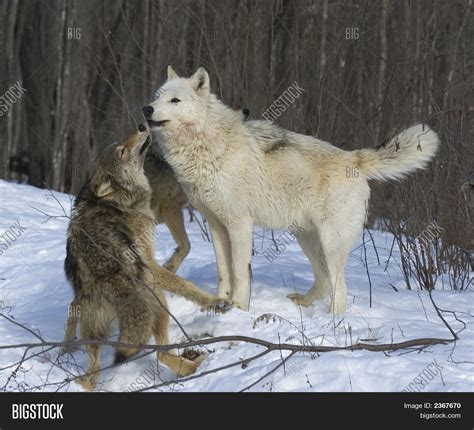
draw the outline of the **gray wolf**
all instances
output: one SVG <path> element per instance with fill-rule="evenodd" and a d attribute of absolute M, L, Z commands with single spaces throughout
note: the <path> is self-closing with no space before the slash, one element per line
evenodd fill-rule
<path fill-rule="evenodd" d="M 296 293 L 288 297 L 299 305 L 309 306 L 317 299 L 329 299 L 329 311 L 333 313 L 345 313 L 347 296 L 344 269 L 349 251 L 361 233 L 366 215 L 370 192 L 369 181 L 397 179 L 426 166 L 436 153 L 439 145 L 438 135 L 427 126 L 421 124 L 410 127 L 379 148 L 345 151 L 319 139 L 285 130 L 264 120 L 241 121 L 239 116 L 210 92 L 210 80 L 207 72 L 201 67 L 189 78 L 181 78 L 169 67 L 167 80 L 157 92 L 157 98 L 144 109 L 148 123 L 156 135 L 163 154 L 191 202 L 208 220 L 212 235 L 218 270 L 218 292 L 220 297 L 229 298 L 241 309 L 248 310 L 250 294 L 249 268 L 251 261 L 253 224 L 272 229 L 283 229 L 292 224 L 298 225 L 300 229 L 297 240 L 312 266 L 315 276 L 313 287 L 306 295 Z"/>
<path fill-rule="evenodd" d="M 135 345 L 147 344 L 152 334 L 157 344 L 169 344 L 168 331 L 169 317 L 164 290 L 176 293 L 205 307 L 223 305 L 222 299 L 208 294 L 190 282 L 161 267 L 154 261 L 154 233 L 155 217 L 150 205 L 152 190 L 143 169 L 146 153 L 150 143 L 149 130 L 143 126 L 123 141 L 107 146 L 93 166 L 90 178 L 77 196 L 73 213 L 68 230 L 65 269 L 66 275 L 74 290 L 75 297 L 71 306 L 80 306 L 80 319 L 76 311 L 68 318 L 64 342 L 69 343 L 74 340 L 76 323 L 79 318 L 81 339 L 98 341 L 106 339 L 111 320 L 118 319 L 120 332 L 119 342 Z M 158 354 L 158 359 L 179 375 L 189 375 L 195 371 L 199 363 L 180 357 L 171 351 Z M 99 358 L 100 344 L 86 344 L 86 350 L 90 356 L 87 374 L 79 380 L 86 389 L 95 388 L 100 368 Z M 115 363 L 126 360 L 140 352 L 138 347 L 117 347 Z M 131 260 L 124 255 L 134 249 L 135 258 Z"/>

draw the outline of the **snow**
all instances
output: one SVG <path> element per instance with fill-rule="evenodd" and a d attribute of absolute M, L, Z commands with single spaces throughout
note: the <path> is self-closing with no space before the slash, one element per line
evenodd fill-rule
<path fill-rule="evenodd" d="M 381 343 L 399 342 L 420 337 L 450 338 L 451 334 L 437 315 L 426 291 L 406 290 L 399 264 L 400 254 L 395 249 L 385 271 L 393 238 L 388 232 L 371 232 L 380 258 L 379 266 L 372 242 L 366 233 L 367 260 L 372 284 L 372 307 L 369 306 L 369 287 L 361 238 L 350 255 L 346 269 L 346 280 L 348 287 L 348 308 L 345 316 L 334 317 L 326 313 L 327 304 L 318 303 L 313 307 L 299 308 L 285 296 L 295 291 L 303 293 L 311 288 L 313 273 L 296 240 L 274 261 L 270 262 L 260 254 L 270 245 L 270 233 L 255 227 L 255 248 L 261 253 L 253 258 L 253 279 L 250 312 L 234 309 L 223 315 L 210 315 L 184 298 L 167 294 L 170 310 L 192 338 L 227 335 L 244 335 L 275 342 L 302 343 L 343 346 L 359 341 Z M 453 311 L 466 325 L 456 343 L 428 347 L 422 351 L 404 350 L 390 353 L 362 351 L 340 351 L 317 354 L 297 353 L 275 371 L 253 386 L 249 391 L 402 391 L 434 361 L 438 366 L 425 385 L 415 388 L 421 391 L 472 391 L 474 387 L 474 331 L 472 286 L 466 291 L 450 291 L 447 277 L 439 279 L 433 297 L 440 308 Z M 0 235 L 16 222 L 26 229 L 0 256 L 0 312 L 35 331 L 48 341 L 62 341 L 68 306 L 73 296 L 63 270 L 68 219 L 64 217 L 49 218 L 45 214 L 63 216 L 59 201 L 69 215 L 72 196 L 54 192 L 55 200 L 48 191 L 29 186 L 0 181 Z M 59 358 L 57 349 L 51 349 L 26 361 L 4 388 L 8 390 L 29 390 L 48 382 L 41 390 L 82 391 L 81 386 L 74 382 L 56 385 L 87 366 L 87 355 L 82 350 Z M 279 365 L 289 353 L 275 351 L 244 366 L 240 365 L 202 377 L 160 388 L 165 391 L 239 391 L 250 385 Z M 125 391 L 175 379 L 175 375 L 163 365 L 156 366 L 155 354 L 151 354 L 129 363 L 101 372 L 98 389 L 105 391 Z M 197 223 L 186 222 L 193 250 L 177 272 L 211 293 L 216 291 L 216 270 L 212 244 L 205 240 Z M 198 371 L 208 371 L 263 352 L 263 347 L 245 343 L 225 342 L 208 346 L 209 353 Z M 0 316 L 0 346 L 39 341 L 31 333 Z M 0 388 L 4 386 L 25 351 L 24 346 L 13 349 L 0 349 Z M 162 264 L 176 246 L 166 227 L 159 226 L 155 257 Z M 170 323 L 171 342 L 184 342 L 185 337 L 175 322 Z M 112 364 L 114 350 L 104 346 L 101 356 L 102 367 Z M 451 313 L 443 313 L 444 318 L 456 332 L 464 327 Z M 27 351 L 27 356 L 41 352 L 36 349 Z"/>

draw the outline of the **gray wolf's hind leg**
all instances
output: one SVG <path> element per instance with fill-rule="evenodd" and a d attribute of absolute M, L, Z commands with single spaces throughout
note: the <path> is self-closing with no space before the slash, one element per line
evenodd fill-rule
<path fill-rule="evenodd" d="M 76 296 L 70 304 L 68 310 L 68 318 L 67 320 L 65 334 L 63 342 L 66 343 L 73 343 L 76 339 L 76 330 L 80 312 L 80 299 Z M 78 349 L 78 348 L 71 345 L 63 345 L 60 352 L 61 356 L 63 354 L 72 352 Z"/>
<path fill-rule="evenodd" d="M 190 251 L 191 245 L 185 228 L 183 212 L 181 206 L 171 208 L 161 214 L 163 220 L 170 231 L 172 236 L 176 243 L 177 247 L 172 255 L 164 265 L 164 268 L 174 273 L 178 270 L 179 267 Z"/>
<path fill-rule="evenodd" d="M 105 319 L 98 319 L 96 315 L 104 315 L 99 306 L 82 301 L 81 306 L 80 331 L 80 336 L 81 340 L 91 340 L 96 341 L 105 340 L 107 333 L 107 327 Z M 86 390 L 93 390 L 96 386 L 97 380 L 99 376 L 100 368 L 100 356 L 101 344 L 87 344 L 85 348 L 88 355 L 88 366 L 86 374 L 79 378 L 78 381 Z"/>
<path fill-rule="evenodd" d="M 192 361 L 179 356 L 173 351 L 169 349 L 169 351 L 157 353 L 158 360 L 170 368 L 175 373 L 179 376 L 187 376 L 195 373 L 198 367 L 204 356 L 202 356 L 201 360 Z M 164 345 L 169 344 L 168 329 L 169 317 L 165 310 L 160 310 L 158 317 L 155 323 L 154 334 L 156 345 Z"/>

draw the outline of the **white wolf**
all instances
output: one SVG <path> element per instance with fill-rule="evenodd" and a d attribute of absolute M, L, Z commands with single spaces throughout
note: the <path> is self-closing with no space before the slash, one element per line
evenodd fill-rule
<path fill-rule="evenodd" d="M 313 137 L 288 131 L 262 120 L 242 122 L 241 114 L 227 107 L 211 93 L 209 74 L 201 67 L 189 78 L 180 78 L 169 66 L 167 82 L 158 90 L 156 100 L 143 110 L 150 126 L 156 132 L 164 157 L 171 166 L 190 200 L 207 218 L 211 231 L 218 270 L 218 290 L 220 298 L 231 298 L 237 307 L 248 311 L 250 292 L 249 270 L 251 261 L 253 224 L 273 229 L 285 228 L 290 225 L 298 225 L 297 240 L 311 263 L 315 276 L 314 285 L 306 295 L 292 294 L 288 296 L 297 304 L 308 306 L 316 299 L 330 298 L 329 312 L 345 313 L 347 295 L 344 274 L 345 262 L 350 249 L 362 231 L 370 192 L 368 181 L 372 179 L 384 180 L 396 179 L 426 166 L 436 153 L 439 143 L 438 135 L 425 125 L 416 125 L 404 131 L 380 148 L 345 151 Z"/>

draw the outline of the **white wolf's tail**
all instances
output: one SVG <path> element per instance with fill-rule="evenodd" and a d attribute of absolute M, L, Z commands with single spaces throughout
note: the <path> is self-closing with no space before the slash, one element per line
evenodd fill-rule
<path fill-rule="evenodd" d="M 363 149 L 358 151 L 360 158 L 361 167 L 363 171 L 369 179 L 385 180 L 394 179 L 399 179 L 416 170 L 425 168 L 430 160 L 435 156 L 439 146 L 439 139 L 436 133 L 426 125 L 422 124 L 417 124 L 403 131 L 395 137 L 387 144 L 376 150 L 372 149 Z"/>

